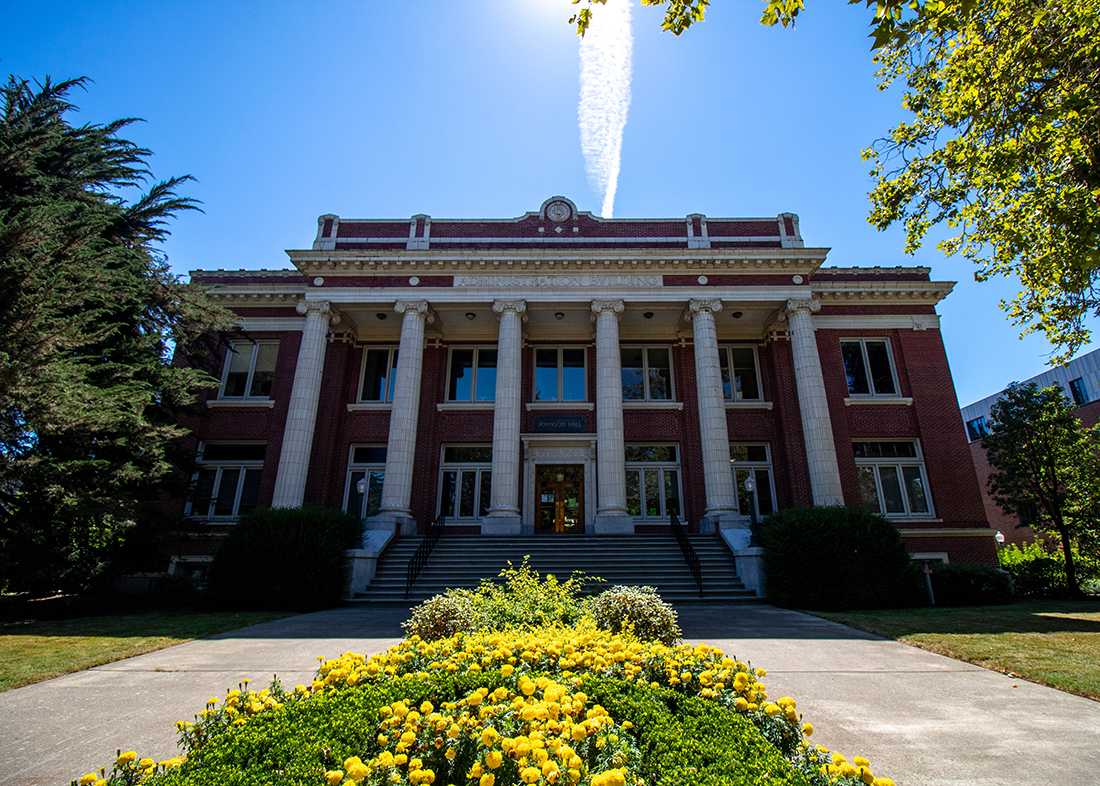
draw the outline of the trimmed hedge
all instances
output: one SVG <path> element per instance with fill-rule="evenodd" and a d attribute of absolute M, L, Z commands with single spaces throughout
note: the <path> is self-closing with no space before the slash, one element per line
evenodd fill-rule
<path fill-rule="evenodd" d="M 964 564 L 937 564 L 932 567 L 932 582 L 936 604 L 940 606 L 958 606 L 983 605 L 1010 602 L 1013 598 L 1013 586 L 1012 579 L 1008 572 L 991 566 Z"/>
<path fill-rule="evenodd" d="M 304 611 L 336 605 L 340 600 L 344 582 L 344 551 L 359 544 L 363 523 L 355 517 L 334 509 L 319 507 L 304 507 L 299 509 L 258 509 L 243 517 L 230 533 L 215 558 L 210 570 L 210 591 L 222 605 L 299 610 Z"/>
<path fill-rule="evenodd" d="M 828 610 L 895 607 L 912 604 L 916 584 L 909 558 L 895 526 L 880 516 L 861 509 L 840 507 L 819 507 L 786 510 L 768 517 L 761 526 L 760 539 L 765 551 L 769 601 L 781 606 Z"/>

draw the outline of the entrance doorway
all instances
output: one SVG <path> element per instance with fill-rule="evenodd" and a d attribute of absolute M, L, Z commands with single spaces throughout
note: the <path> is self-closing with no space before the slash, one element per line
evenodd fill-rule
<path fill-rule="evenodd" d="M 535 491 L 535 531 L 563 534 L 583 534 L 585 527 L 584 496 L 584 464 L 540 464 L 536 466 Z"/>

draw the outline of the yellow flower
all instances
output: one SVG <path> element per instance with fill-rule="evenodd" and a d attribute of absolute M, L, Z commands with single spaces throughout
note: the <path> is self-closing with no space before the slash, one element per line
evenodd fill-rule
<path fill-rule="evenodd" d="M 809 722 L 803 723 L 802 729 L 803 735 L 807 737 L 812 736 L 814 729 L 813 725 Z"/>
<path fill-rule="evenodd" d="M 325 773 L 324 777 L 329 786 L 338 786 L 344 778 L 344 772 L 341 770 L 332 770 Z"/>
<path fill-rule="evenodd" d="M 83 774 L 79 780 L 80 786 L 90 786 L 98 779 L 97 775 L 93 772 Z"/>
<path fill-rule="evenodd" d="M 495 775 L 490 773 L 486 773 L 481 776 L 479 780 L 479 786 L 494 786 L 495 782 Z"/>
<path fill-rule="evenodd" d="M 852 758 L 852 763 L 858 767 L 867 767 L 871 764 L 868 759 L 862 756 L 856 756 Z"/>
<path fill-rule="evenodd" d="M 493 750 L 488 752 L 486 755 L 486 765 L 491 769 L 496 769 L 501 766 L 504 757 L 500 751 Z"/>
<path fill-rule="evenodd" d="M 532 784 L 537 782 L 541 776 L 540 770 L 530 766 L 523 769 L 520 774 L 521 780 L 527 784 Z"/>
<path fill-rule="evenodd" d="M 138 763 L 139 767 L 143 769 L 147 769 L 155 767 L 156 763 L 154 759 L 147 757 L 143 757 Z"/>
<path fill-rule="evenodd" d="M 124 765 L 131 763 L 137 759 L 137 755 L 135 751 L 127 751 L 120 754 L 117 759 L 117 764 Z"/>

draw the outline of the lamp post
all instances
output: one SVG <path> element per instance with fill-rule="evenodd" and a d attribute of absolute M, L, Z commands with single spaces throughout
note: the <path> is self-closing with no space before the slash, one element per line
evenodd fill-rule
<path fill-rule="evenodd" d="M 748 496 L 748 502 L 750 517 L 750 541 L 748 545 L 751 547 L 757 547 L 760 545 L 758 541 L 758 528 L 755 498 L 755 483 L 751 471 L 747 476 L 744 482 L 744 488 Z"/>

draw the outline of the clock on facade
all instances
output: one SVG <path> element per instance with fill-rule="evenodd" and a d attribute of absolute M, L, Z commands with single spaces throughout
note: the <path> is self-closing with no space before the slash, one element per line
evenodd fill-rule
<path fill-rule="evenodd" d="M 565 221 L 570 218 L 572 211 L 569 205 L 563 201 L 554 201 L 546 206 L 546 216 L 552 221 L 556 223 L 560 223 Z"/>

